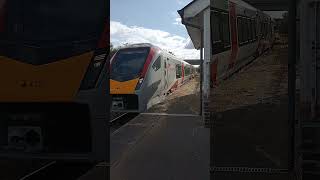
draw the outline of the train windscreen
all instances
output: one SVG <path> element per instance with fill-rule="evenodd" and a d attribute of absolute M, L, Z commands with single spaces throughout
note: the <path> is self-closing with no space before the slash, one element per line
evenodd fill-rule
<path fill-rule="evenodd" d="M 118 51 L 112 61 L 111 67 L 110 78 L 111 79 L 122 82 L 138 78 L 139 77 L 144 65 L 149 52 L 150 48 L 131 48 L 129 49 L 122 49 Z"/>
<path fill-rule="evenodd" d="M 0 55 L 7 56 L 27 63 L 36 64 L 43 64 L 69 57 L 95 49 L 102 33 L 108 10 L 106 4 L 105 0 L 53 0 L 30 1 L 22 0 L 7 0 L 1 4 L 3 12 L 0 18 L 1 23 L 0 40 Z"/>

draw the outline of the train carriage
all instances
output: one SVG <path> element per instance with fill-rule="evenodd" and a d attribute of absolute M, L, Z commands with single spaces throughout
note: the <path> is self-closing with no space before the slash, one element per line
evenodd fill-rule
<path fill-rule="evenodd" d="M 191 65 L 179 59 L 170 53 L 163 50 L 151 44 L 145 43 L 140 44 L 135 44 L 124 47 L 118 50 L 111 60 L 110 65 L 111 69 L 110 84 L 110 92 L 112 99 L 112 105 L 111 107 L 113 111 L 140 112 L 143 112 L 153 106 L 153 105 L 163 101 L 168 93 L 174 90 L 191 79 L 192 75 Z"/>
<path fill-rule="evenodd" d="M 274 23 L 271 18 L 271 17 L 247 3 L 240 0 L 217 0 L 214 1 L 198 0 L 192 2 L 180 11 L 178 11 L 181 16 L 193 43 L 196 48 L 200 50 L 201 36 L 198 29 L 204 23 L 200 21 L 203 11 L 191 18 L 184 19 L 185 15 L 188 16 L 188 9 L 191 4 L 198 4 L 196 8 L 200 8 L 207 3 L 210 5 L 210 16 L 212 56 L 210 66 L 210 83 L 211 87 L 218 85 L 219 83 L 241 67 L 245 66 L 253 57 L 257 57 L 267 50 L 271 48 L 274 40 Z"/>
<path fill-rule="evenodd" d="M 228 9 L 224 9 L 217 5 L 212 8 L 211 22 L 213 39 L 212 40 L 212 56 L 213 62 L 211 65 L 211 87 L 218 84 L 219 82 L 223 80 L 235 71 L 244 66 L 253 58 L 259 56 L 268 49 L 270 49 L 272 44 L 273 28 L 272 22 L 270 17 L 252 6 L 240 0 L 230 0 Z"/>

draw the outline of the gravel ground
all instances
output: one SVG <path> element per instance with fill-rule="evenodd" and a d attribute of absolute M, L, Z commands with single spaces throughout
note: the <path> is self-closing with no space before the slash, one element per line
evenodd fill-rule
<path fill-rule="evenodd" d="M 169 95 L 167 97 L 165 101 L 154 106 L 147 111 L 150 113 L 162 113 L 183 114 L 199 114 L 200 110 L 200 95 L 199 97 L 200 86 L 199 77 L 195 77 L 195 78 L 188 82 Z"/>
<path fill-rule="evenodd" d="M 257 59 L 248 66 L 244 68 L 237 74 L 236 74 L 229 79 L 224 82 L 219 86 L 211 91 L 211 101 L 210 106 L 212 111 L 217 112 L 221 112 L 246 106 L 256 104 L 262 103 L 266 103 L 279 104 L 279 96 L 283 96 L 287 94 L 287 57 L 286 59 L 287 51 L 286 47 L 276 46 L 273 51 L 268 53 Z"/>

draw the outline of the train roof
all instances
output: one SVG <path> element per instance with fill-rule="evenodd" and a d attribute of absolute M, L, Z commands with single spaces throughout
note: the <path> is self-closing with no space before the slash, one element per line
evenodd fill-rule
<path fill-rule="evenodd" d="M 134 44 L 130 44 L 120 47 L 119 49 L 131 48 L 144 47 L 153 47 L 160 48 L 150 43 L 136 43 Z"/>
<path fill-rule="evenodd" d="M 152 47 L 156 48 L 162 52 L 162 53 L 166 53 L 166 55 L 172 57 L 170 58 L 175 58 L 173 59 L 186 63 L 184 64 L 189 64 L 189 63 L 178 57 L 173 54 L 170 53 L 170 51 L 163 49 L 157 46 L 150 43 L 137 43 L 133 44 L 129 44 L 119 48 L 119 50 L 122 49 L 132 48 L 145 47 Z"/>

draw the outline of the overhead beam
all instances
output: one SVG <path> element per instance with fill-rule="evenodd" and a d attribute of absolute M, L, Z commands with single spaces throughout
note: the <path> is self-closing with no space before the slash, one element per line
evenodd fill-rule
<path fill-rule="evenodd" d="M 201 63 L 202 62 L 198 59 L 188 59 L 184 60 L 184 61 L 192 65 L 200 65 Z"/>

